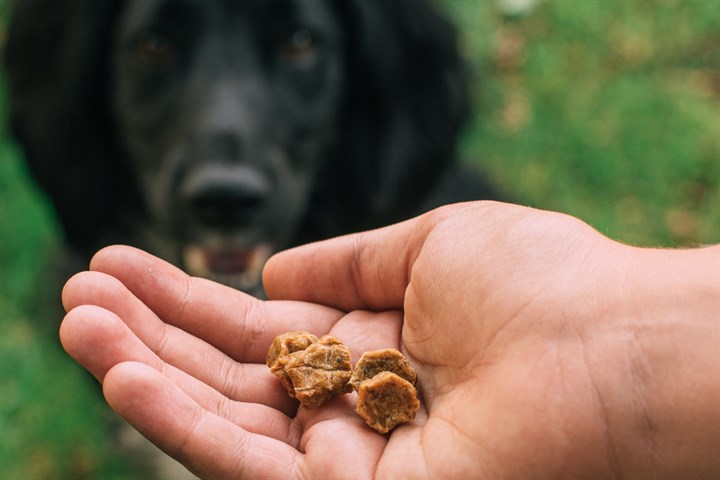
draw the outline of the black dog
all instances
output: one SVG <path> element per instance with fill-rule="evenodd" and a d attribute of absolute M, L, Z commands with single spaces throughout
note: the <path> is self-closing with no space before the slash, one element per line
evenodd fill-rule
<path fill-rule="evenodd" d="M 10 94 L 12 130 L 25 152 L 33 175 L 52 200 L 71 247 L 86 258 L 104 244 L 125 242 L 151 251 L 194 273 L 218 280 L 255 294 L 261 294 L 259 271 L 270 253 L 301 243 L 396 222 L 443 203 L 496 196 L 482 178 L 456 166 L 454 144 L 470 108 L 464 66 L 458 54 L 454 29 L 429 4 L 416 0 L 21 0 L 13 8 L 5 55 Z"/>

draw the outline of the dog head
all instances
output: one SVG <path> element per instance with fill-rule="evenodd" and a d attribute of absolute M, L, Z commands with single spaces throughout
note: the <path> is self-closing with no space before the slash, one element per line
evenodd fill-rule
<path fill-rule="evenodd" d="M 23 146 L 33 175 L 53 201 L 71 246 L 87 255 L 107 243 L 130 243 L 149 250 L 197 274 L 219 280 L 255 294 L 260 292 L 260 269 L 273 251 L 311 240 L 382 225 L 415 214 L 420 203 L 454 159 L 454 142 L 469 108 L 463 67 L 457 52 L 454 31 L 427 3 L 414 0 L 247 0 L 119 0 L 93 1 L 21 0 L 15 6 L 6 51 L 13 132 Z"/>
<path fill-rule="evenodd" d="M 141 194 L 166 257 L 177 257 L 192 273 L 213 278 L 246 290 L 257 290 L 262 265 L 270 253 L 291 245 L 307 212 L 318 169 L 338 141 L 346 94 L 345 41 L 341 20 L 329 2 L 310 0 L 278 1 L 222 1 L 134 0 L 127 2 L 119 16 L 110 50 L 110 112 L 122 151 L 140 187 Z"/>

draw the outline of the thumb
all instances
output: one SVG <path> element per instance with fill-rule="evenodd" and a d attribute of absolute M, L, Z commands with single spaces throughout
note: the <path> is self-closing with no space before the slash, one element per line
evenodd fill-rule
<path fill-rule="evenodd" d="M 340 237 L 299 247 L 276 254 L 267 263 L 263 272 L 263 282 L 266 292 L 271 299 L 282 299 L 306 301 L 334 307 L 346 311 L 358 309 L 380 310 L 401 309 L 413 266 L 428 235 L 439 222 L 457 210 L 457 206 L 448 206 L 404 222 L 379 229 Z"/>

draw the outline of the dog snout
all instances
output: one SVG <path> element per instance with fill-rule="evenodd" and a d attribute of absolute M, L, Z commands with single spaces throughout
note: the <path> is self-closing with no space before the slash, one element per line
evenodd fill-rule
<path fill-rule="evenodd" d="M 244 167 L 229 168 L 225 167 L 208 167 L 200 171 L 189 175 L 180 192 L 186 209 L 186 216 L 191 221 L 201 227 L 223 230 L 228 230 L 245 225 L 260 214 L 270 195 L 270 188 L 268 180 L 263 174 L 252 169 Z"/>

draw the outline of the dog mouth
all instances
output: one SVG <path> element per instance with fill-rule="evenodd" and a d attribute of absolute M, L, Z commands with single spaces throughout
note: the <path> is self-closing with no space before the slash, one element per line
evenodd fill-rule
<path fill-rule="evenodd" d="M 200 245 L 191 245 L 184 248 L 183 255 L 184 264 L 189 274 L 210 279 L 256 295 L 262 291 L 261 278 L 263 266 L 274 251 L 269 244 L 262 243 L 254 246 L 239 247 L 235 246 L 211 247 Z"/>

